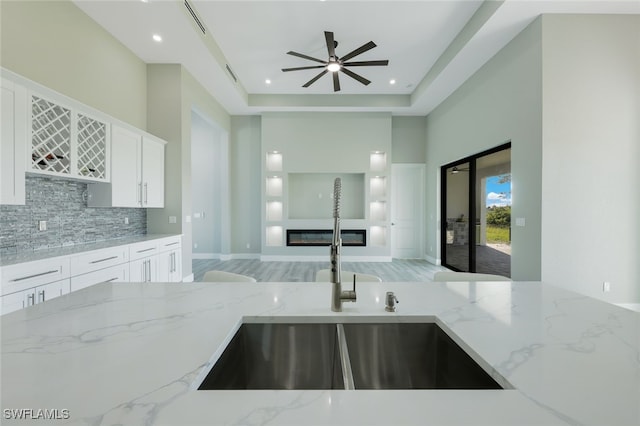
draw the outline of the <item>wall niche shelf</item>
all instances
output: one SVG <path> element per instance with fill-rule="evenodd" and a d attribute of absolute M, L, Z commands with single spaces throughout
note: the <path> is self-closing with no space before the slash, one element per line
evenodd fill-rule
<path fill-rule="evenodd" d="M 272 152 L 267 152 L 266 157 L 266 172 L 281 172 L 283 169 L 283 160 L 282 153 L 278 151 L 270 151 Z"/>

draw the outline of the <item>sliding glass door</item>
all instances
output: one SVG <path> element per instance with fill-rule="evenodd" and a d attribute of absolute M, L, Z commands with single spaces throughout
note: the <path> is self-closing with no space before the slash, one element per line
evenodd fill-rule
<path fill-rule="evenodd" d="M 511 147 L 509 143 L 441 167 L 442 197 L 442 233 L 441 249 L 443 265 L 456 271 L 490 273 L 509 277 L 511 273 L 510 263 L 511 257 L 510 235 L 511 211 Z"/>

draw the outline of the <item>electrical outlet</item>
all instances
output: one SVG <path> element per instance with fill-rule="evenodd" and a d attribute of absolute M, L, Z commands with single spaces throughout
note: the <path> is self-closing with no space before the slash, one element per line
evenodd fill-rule
<path fill-rule="evenodd" d="M 124 218 L 124 223 L 127 224 L 129 224 L 129 218 L 127 217 Z"/>
<path fill-rule="evenodd" d="M 42 220 L 38 222 L 38 230 L 41 231 L 46 231 L 47 229 L 47 221 Z"/>
<path fill-rule="evenodd" d="M 175 216 L 169 216 L 169 223 L 171 224 L 175 224 L 177 220 L 177 217 Z"/>
<path fill-rule="evenodd" d="M 194 243 L 194 249 L 197 249 L 198 248 L 198 244 L 196 243 Z"/>
<path fill-rule="evenodd" d="M 247 243 L 246 246 L 247 249 L 250 249 L 250 243 Z"/>
<path fill-rule="evenodd" d="M 604 292 L 610 292 L 611 290 L 611 283 L 606 281 L 604 283 L 603 281 L 602 290 Z"/>

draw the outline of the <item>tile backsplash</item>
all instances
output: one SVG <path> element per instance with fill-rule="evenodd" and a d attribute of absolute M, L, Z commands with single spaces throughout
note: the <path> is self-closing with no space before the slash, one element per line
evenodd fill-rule
<path fill-rule="evenodd" d="M 26 176 L 26 205 L 0 205 L 0 254 L 11 254 L 25 251 L 52 248 L 145 234 L 147 225 L 146 210 L 141 208 L 89 208 L 86 202 L 87 184 L 83 182 L 36 176 Z M 40 231 L 38 225 L 40 221 L 46 221 L 46 230 Z M 128 218 L 128 224 L 124 223 Z"/>

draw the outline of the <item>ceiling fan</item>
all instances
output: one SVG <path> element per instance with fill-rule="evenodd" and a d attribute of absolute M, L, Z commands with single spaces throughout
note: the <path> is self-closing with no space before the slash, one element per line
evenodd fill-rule
<path fill-rule="evenodd" d="M 451 169 L 451 174 L 456 174 L 460 172 L 467 172 L 470 170 L 467 166 L 467 168 L 462 168 L 455 166 Z"/>
<path fill-rule="evenodd" d="M 377 46 L 372 40 L 341 57 L 336 56 L 335 49 L 338 45 L 338 42 L 334 40 L 334 32 L 324 31 L 328 54 L 328 58 L 326 61 L 292 51 L 287 52 L 287 54 L 320 63 L 324 65 L 300 67 L 282 69 L 283 72 L 312 69 L 316 69 L 325 68 L 321 72 L 301 87 L 308 87 L 330 71 L 333 76 L 334 93 L 340 91 L 340 85 L 338 71 L 342 72 L 363 84 L 368 85 L 371 81 L 351 71 L 346 67 L 367 66 L 388 66 L 388 60 L 376 60 L 348 62 L 352 58 Z"/>

